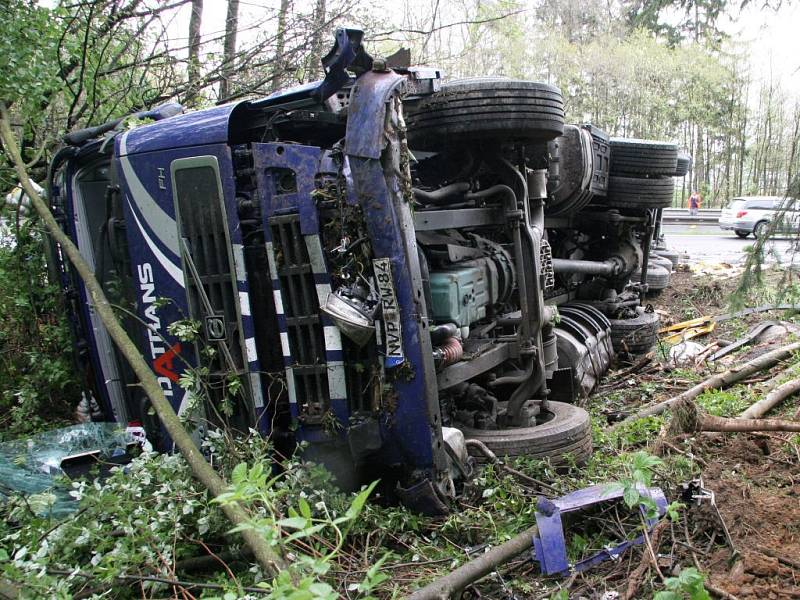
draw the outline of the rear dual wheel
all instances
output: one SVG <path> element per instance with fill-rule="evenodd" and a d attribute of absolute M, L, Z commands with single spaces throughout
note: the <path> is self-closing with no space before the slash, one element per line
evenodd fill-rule
<path fill-rule="evenodd" d="M 643 354 L 647 352 L 654 346 L 658 339 L 659 317 L 656 312 L 646 312 L 640 308 L 637 317 L 629 319 L 610 319 L 613 348 L 617 352 L 627 352 L 633 354 Z"/>
<path fill-rule="evenodd" d="M 674 176 L 678 166 L 678 149 L 675 144 L 657 141 L 625 138 L 612 138 L 610 142 L 611 150 L 611 175 L 655 175 Z"/>
<path fill-rule="evenodd" d="M 650 178 L 613 175 L 609 178 L 608 194 L 605 203 L 609 206 L 621 208 L 631 208 L 650 209 L 665 208 L 671 206 L 674 192 L 674 179 L 670 176 L 658 176 Z"/>

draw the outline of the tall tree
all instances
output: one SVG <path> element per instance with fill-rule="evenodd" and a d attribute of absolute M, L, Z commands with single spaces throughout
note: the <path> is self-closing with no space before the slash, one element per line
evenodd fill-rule
<path fill-rule="evenodd" d="M 307 67 L 307 74 L 306 79 L 312 81 L 319 78 L 321 71 L 320 57 L 322 56 L 323 36 L 326 30 L 326 0 L 316 0 L 316 3 L 313 18 L 311 44 L 311 52 L 309 56 L 309 63 Z"/>
<path fill-rule="evenodd" d="M 188 40 L 188 58 L 187 69 L 188 83 L 189 87 L 186 98 L 186 103 L 191 104 L 194 100 L 197 93 L 197 82 L 200 78 L 200 58 L 201 36 L 201 28 L 203 8 L 203 0 L 191 0 L 191 13 L 189 25 Z"/>
<path fill-rule="evenodd" d="M 220 86 L 219 98 L 222 102 L 229 96 L 230 92 L 231 78 L 235 70 L 236 52 L 236 44 L 238 29 L 239 0 L 228 0 L 224 44 L 223 50 L 222 75 Z"/>
<path fill-rule="evenodd" d="M 271 80 L 271 90 L 274 91 L 280 89 L 285 74 L 286 64 L 286 42 L 287 24 L 290 8 L 290 0 L 281 0 L 278 14 L 276 39 L 275 48 L 275 56 L 273 64 L 273 72 Z"/>

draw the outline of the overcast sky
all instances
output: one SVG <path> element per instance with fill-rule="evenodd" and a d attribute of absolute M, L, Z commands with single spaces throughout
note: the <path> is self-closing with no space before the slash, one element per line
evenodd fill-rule
<path fill-rule="evenodd" d="M 800 2 L 783 1 L 781 8 L 777 11 L 761 8 L 762 0 L 751 0 L 747 8 L 734 20 L 727 19 L 721 26 L 737 41 L 751 42 L 751 66 L 756 77 L 766 79 L 772 77 L 780 81 L 785 90 L 795 97 L 800 97 Z M 263 17 L 266 10 L 272 13 L 278 9 L 279 0 L 240 0 L 240 28 L 244 28 Z M 204 0 L 203 35 L 219 32 L 223 28 L 226 17 L 227 0 Z M 188 27 L 189 9 L 185 7 L 173 22 L 182 37 Z M 388 5 L 394 4 L 392 0 L 378 0 L 377 4 L 384 2 Z M 739 0 L 734 0 L 732 4 L 737 4 Z M 370 32 L 365 32 L 368 40 Z"/>
<path fill-rule="evenodd" d="M 760 8 L 761 0 L 754 0 L 735 22 L 724 25 L 734 39 L 751 42 L 751 65 L 755 75 L 768 80 L 770 75 L 781 82 L 783 88 L 796 98 L 800 97 L 800 3 L 785 0 L 780 10 L 776 11 Z"/>

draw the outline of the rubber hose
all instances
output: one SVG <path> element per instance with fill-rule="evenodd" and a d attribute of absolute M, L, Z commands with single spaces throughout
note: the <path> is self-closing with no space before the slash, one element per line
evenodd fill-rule
<path fill-rule="evenodd" d="M 450 198 L 457 195 L 462 197 L 470 188 L 470 184 L 466 182 L 457 182 L 442 187 L 432 191 L 427 191 L 417 188 L 412 189 L 415 198 L 424 204 L 444 204 L 448 202 Z"/>

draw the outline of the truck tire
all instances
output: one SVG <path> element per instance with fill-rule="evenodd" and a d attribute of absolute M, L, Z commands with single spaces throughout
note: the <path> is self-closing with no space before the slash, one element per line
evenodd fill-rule
<path fill-rule="evenodd" d="M 612 175 L 609 179 L 609 188 L 605 204 L 612 207 L 649 209 L 664 208 L 671 206 L 674 192 L 674 179 L 670 177 L 660 177 L 648 178 L 616 176 Z"/>
<path fill-rule="evenodd" d="M 649 262 L 646 280 L 648 287 L 648 294 L 656 295 L 668 287 L 671 275 L 669 270 L 662 266 Z M 631 274 L 631 280 L 635 282 L 639 282 L 641 277 L 641 271 L 638 269 Z"/>
<path fill-rule="evenodd" d="M 406 122 L 410 147 L 425 150 L 437 150 L 450 146 L 455 146 L 466 140 L 495 139 L 546 142 L 564 134 L 564 111 L 562 94 L 558 88 L 547 84 L 520 80 L 499 78 L 476 78 L 445 83 L 440 91 L 417 102 L 410 102 L 406 108 Z"/>
<path fill-rule="evenodd" d="M 680 152 L 677 157 L 676 170 L 675 168 L 674 176 L 679 177 L 684 177 L 688 172 L 691 166 L 692 160 L 690 155 L 686 153 Z"/>
<path fill-rule="evenodd" d="M 659 317 L 657 313 L 647 312 L 640 308 L 636 317 L 629 319 L 610 319 L 612 344 L 616 352 L 628 352 L 632 354 L 642 354 L 648 352 L 657 342 L 659 323 Z"/>
<path fill-rule="evenodd" d="M 676 268 L 679 262 L 679 254 L 671 250 L 666 249 L 662 250 L 656 250 L 655 253 L 658 256 L 666 259 L 670 261 L 672 265 L 672 271 Z"/>
<path fill-rule="evenodd" d="M 669 259 L 653 253 L 651 253 L 648 263 L 650 265 L 656 265 L 664 269 L 669 273 L 671 273 L 673 269 L 673 262 Z"/>
<path fill-rule="evenodd" d="M 610 142 L 611 148 L 611 174 L 634 175 L 640 174 L 659 175 L 667 175 L 671 176 L 675 174 L 677 167 L 678 150 L 677 145 L 671 143 L 647 140 L 620 138 L 612 138 Z"/>
<path fill-rule="evenodd" d="M 577 464 L 584 464 L 592 452 L 591 420 L 587 411 L 582 408 L 562 402 L 548 401 L 546 410 L 551 419 L 534 427 L 509 428 L 492 430 L 460 427 L 466 439 L 476 439 L 481 441 L 500 458 L 521 456 L 542 459 L 549 458 L 552 464 L 560 466 L 569 463 L 565 456 L 569 454 Z M 478 452 L 470 448 L 470 453 L 480 462 L 483 456 Z"/>

